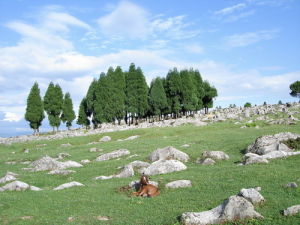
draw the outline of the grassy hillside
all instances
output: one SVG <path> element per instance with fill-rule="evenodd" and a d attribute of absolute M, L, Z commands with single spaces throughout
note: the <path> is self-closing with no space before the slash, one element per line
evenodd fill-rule
<path fill-rule="evenodd" d="M 178 217 L 184 212 L 193 211 L 198 212 L 210 209 L 218 205 L 231 195 L 237 194 L 241 188 L 262 186 L 261 194 L 266 198 L 266 203 L 255 209 L 265 217 L 264 221 L 250 220 L 247 224 L 297 224 L 300 220 L 300 215 L 289 217 L 282 216 L 280 211 L 290 206 L 300 203 L 300 188 L 294 189 L 286 189 L 281 186 L 287 183 L 294 181 L 300 184 L 300 156 L 274 160 L 267 164 L 240 166 L 235 165 L 242 159 L 243 150 L 259 136 L 286 131 L 300 133 L 300 125 L 266 125 L 262 122 L 258 122 L 259 130 L 253 127 L 242 129 L 233 123 L 227 122 L 211 124 L 205 127 L 199 127 L 188 125 L 172 128 L 160 128 L 142 129 L 58 140 L 23 143 L 18 143 L 8 146 L 0 145 L 0 178 L 9 170 L 19 174 L 19 180 L 44 189 L 39 192 L 28 191 L 20 192 L 0 192 L 0 224 L 119 224 L 169 224 L 179 224 Z M 92 178 L 102 175 L 109 175 L 119 172 L 117 168 L 135 160 L 147 161 L 149 154 L 157 148 L 169 146 L 173 146 L 187 153 L 191 158 L 190 162 L 186 163 L 188 170 L 162 175 L 151 176 L 151 180 L 158 181 L 160 185 L 161 195 L 154 198 L 146 198 L 128 197 L 127 193 L 117 191 L 120 187 L 128 185 L 130 181 L 139 179 L 137 172 L 134 177 L 108 180 L 93 180 Z M 121 148 L 129 149 L 132 155 L 137 154 L 138 156 L 132 158 L 124 157 L 119 160 L 114 159 L 107 161 L 90 163 L 81 168 L 72 168 L 76 173 L 64 176 L 60 175 L 49 175 L 45 172 L 30 172 L 21 169 L 28 166 L 20 163 L 28 160 L 32 161 L 46 155 L 54 157 L 61 152 L 66 152 L 72 156 L 66 159 L 79 162 L 83 159 L 93 160 L 101 153 L 97 152 L 88 152 L 91 147 L 103 148 L 102 154 Z M 204 150 L 222 150 L 230 156 L 230 160 L 211 166 L 205 166 L 194 163 Z M 173 190 L 165 189 L 164 184 L 177 179 L 188 179 L 192 181 L 193 187 Z M 59 191 L 52 191 L 55 186 L 72 181 L 83 183 L 86 187 L 76 187 Z M 91 145 L 86 144 L 97 141 L 104 135 L 112 136 L 112 141 Z M 125 138 L 134 135 L 140 135 L 140 138 L 130 141 L 117 142 L 116 139 Z M 108 221 L 99 221 L 98 216 L 107 216 L 112 218 Z M 16 165 L 6 165 L 6 161 L 18 161 Z M 60 147 L 64 143 L 72 143 L 71 147 Z M 27 147 L 30 151 L 27 155 L 22 150 Z M 188 148 L 180 147 L 184 144 L 191 144 Z M 21 219 L 25 216 L 32 216 L 32 219 Z M 43 147 L 35 147 L 43 143 L 48 144 Z"/>

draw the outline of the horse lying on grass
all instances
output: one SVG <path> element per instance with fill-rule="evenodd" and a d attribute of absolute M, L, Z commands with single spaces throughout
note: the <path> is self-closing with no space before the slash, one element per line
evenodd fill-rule
<path fill-rule="evenodd" d="M 151 184 L 149 184 L 149 180 L 148 176 L 147 176 L 143 174 L 141 177 L 140 182 L 140 187 L 138 191 L 137 192 L 133 192 L 133 195 L 137 196 L 146 197 L 154 197 L 159 195 L 160 193 L 157 187 Z"/>

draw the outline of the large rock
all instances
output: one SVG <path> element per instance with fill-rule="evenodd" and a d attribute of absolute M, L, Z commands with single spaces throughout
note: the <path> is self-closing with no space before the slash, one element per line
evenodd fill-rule
<path fill-rule="evenodd" d="M 0 188 L 0 192 L 8 190 L 11 191 L 23 191 L 30 188 L 30 187 L 31 186 L 26 183 L 19 181 L 14 181 L 12 182 L 7 184 L 1 187 Z"/>
<path fill-rule="evenodd" d="M 254 210 L 253 204 L 246 199 L 242 197 L 238 196 L 231 196 L 220 205 L 210 210 L 202 212 L 196 213 L 198 212 L 191 212 L 183 213 L 181 217 L 182 223 L 186 225 L 197 225 L 218 224 L 223 223 L 227 221 L 244 220 L 242 219 L 258 218 L 260 219 L 264 217 Z"/>
<path fill-rule="evenodd" d="M 112 152 L 104 154 L 101 155 L 96 158 L 96 161 L 102 161 L 109 160 L 114 158 L 118 158 L 122 156 L 129 155 L 130 153 L 130 151 L 126 149 L 118 149 L 120 150 L 116 150 Z"/>
<path fill-rule="evenodd" d="M 259 155 L 252 153 L 247 153 L 244 157 L 244 163 L 245 165 L 254 164 L 262 164 L 260 163 L 266 164 L 270 162 L 266 159 L 265 159 Z"/>
<path fill-rule="evenodd" d="M 55 159 L 48 156 L 45 156 L 40 159 L 35 161 L 30 164 L 30 166 L 34 168 L 30 169 L 32 171 L 41 171 L 54 170 L 58 170 L 65 169 L 73 167 L 82 167 L 82 165 L 74 161 L 72 161 L 60 162 Z"/>
<path fill-rule="evenodd" d="M 149 159 L 154 162 L 154 161 L 161 160 L 171 160 L 169 159 L 179 160 L 185 162 L 186 162 L 189 160 L 189 156 L 185 153 L 181 151 L 180 151 L 175 148 L 171 146 L 169 146 L 164 148 L 155 150 L 155 151 L 150 154 Z"/>
<path fill-rule="evenodd" d="M 60 190 L 73 187 L 76 186 L 86 186 L 78 182 L 74 181 L 72 182 L 66 183 L 59 186 L 53 189 L 54 190 Z"/>
<path fill-rule="evenodd" d="M 164 174 L 173 172 L 178 171 L 185 170 L 187 167 L 181 162 L 177 160 L 161 160 L 154 162 L 147 168 L 143 171 L 146 175 Z"/>
<path fill-rule="evenodd" d="M 55 175 L 67 175 L 71 173 L 75 173 L 75 171 L 73 170 L 65 170 L 61 169 L 63 170 L 53 170 L 48 173 L 48 174 Z"/>
<path fill-rule="evenodd" d="M 113 177 L 119 178 L 122 178 L 134 176 L 134 171 L 132 166 L 130 165 L 128 165 L 124 167 L 122 171 L 118 174 Z"/>
<path fill-rule="evenodd" d="M 16 179 L 17 174 L 11 172 L 7 172 L 5 176 L 1 178 L 0 179 L 0 184 L 3 183 L 5 183 L 16 180 L 17 178 Z"/>
<path fill-rule="evenodd" d="M 229 156 L 222 151 L 204 151 L 202 154 L 202 158 L 210 158 L 216 160 L 228 160 L 229 158 Z"/>
<path fill-rule="evenodd" d="M 213 159 L 209 158 L 205 158 L 205 159 L 204 159 L 201 158 L 197 159 L 196 163 L 203 165 L 214 165 L 216 163 Z"/>
<path fill-rule="evenodd" d="M 192 182 L 189 180 L 178 180 L 176 181 L 170 182 L 165 185 L 168 188 L 181 188 L 190 187 L 192 186 Z"/>
<path fill-rule="evenodd" d="M 259 204 L 264 202 L 265 200 L 263 196 L 258 192 L 256 188 L 251 188 L 247 189 L 241 189 L 241 190 L 238 195 L 242 196 L 243 197 L 249 201 L 253 204 Z M 260 191 L 260 188 L 259 189 Z"/>
<path fill-rule="evenodd" d="M 284 216 L 287 216 L 294 215 L 300 212 L 300 205 L 295 205 L 293 206 L 292 206 L 288 208 L 283 211 Z"/>
<path fill-rule="evenodd" d="M 289 152 L 293 151 L 289 147 L 282 143 L 284 141 L 297 139 L 300 135 L 288 132 L 282 132 L 284 133 L 279 133 L 274 135 L 270 135 L 262 136 L 256 139 L 255 142 L 248 146 L 247 151 L 248 152 L 254 153 L 260 155 L 264 155 L 273 151 L 280 151 Z"/>

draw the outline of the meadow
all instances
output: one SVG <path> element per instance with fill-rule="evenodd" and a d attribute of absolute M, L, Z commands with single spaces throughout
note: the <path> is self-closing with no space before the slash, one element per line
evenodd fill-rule
<path fill-rule="evenodd" d="M 26 142 L 9 145 L 0 145 L 0 177 L 4 176 L 7 170 L 19 174 L 19 180 L 43 189 L 43 191 L 36 192 L 28 190 L 21 192 L 8 191 L 0 193 L 0 224 L 33 224 L 37 225 L 52 224 L 104 224 L 125 225 L 136 224 L 163 225 L 180 224 L 179 219 L 181 214 L 185 212 L 198 212 L 208 210 L 217 206 L 230 196 L 236 194 L 243 188 L 260 186 L 262 194 L 266 200 L 264 204 L 256 207 L 256 210 L 264 216 L 265 220 L 252 220 L 227 224 L 299 224 L 300 214 L 289 217 L 282 216 L 281 210 L 293 205 L 300 204 L 300 188 L 286 188 L 282 186 L 290 182 L 300 183 L 300 156 L 293 156 L 289 158 L 272 160 L 269 164 L 256 164 L 244 166 L 237 165 L 242 159 L 245 148 L 259 136 L 284 132 L 300 133 L 300 123 L 293 125 L 268 125 L 263 121 L 255 122 L 260 128 L 250 127 L 242 129 L 231 121 L 213 123 L 202 127 L 190 125 L 175 127 L 140 129 L 80 137 L 67 138 L 59 140 Z M 148 161 L 149 154 L 157 148 L 162 148 L 167 146 L 172 146 L 188 154 L 192 160 L 186 163 L 188 170 L 161 175 L 151 176 L 151 180 L 159 182 L 161 194 L 154 198 L 147 198 L 131 197 L 129 192 L 120 190 L 120 188 L 128 185 L 131 181 L 140 179 L 137 172 L 134 177 L 124 178 L 116 178 L 109 180 L 92 180 L 96 176 L 116 174 L 120 171 L 118 167 L 123 166 L 135 160 Z M 32 161 L 47 155 L 53 157 L 62 152 L 72 155 L 64 160 L 78 161 L 89 158 L 92 162 L 81 168 L 70 168 L 77 173 L 66 175 L 49 175 L 45 172 L 32 172 L 21 170 L 29 165 L 20 164 L 24 161 Z M 196 160 L 204 150 L 219 150 L 229 154 L 230 160 L 218 162 L 211 166 L 196 164 Z M 128 149 L 132 155 L 138 154 L 133 158 L 123 157 L 119 160 L 115 159 L 100 162 L 92 161 L 101 153 L 107 153 L 118 149 Z M 187 179 L 192 181 L 192 187 L 177 189 L 168 189 L 163 186 L 167 183 L 178 179 Z M 51 190 L 59 185 L 72 181 L 78 181 L 86 186 L 82 187 L 75 187 L 58 191 Z M 92 145 L 86 144 L 96 141 L 108 134 L 113 140 Z M 129 141 L 116 141 L 120 139 L 124 139 L 133 135 L 141 135 L 137 139 Z M 104 150 L 101 152 L 88 152 L 93 146 Z M 16 165 L 6 165 L 6 161 L 16 161 Z M 102 216 L 110 217 L 106 222 L 98 219 Z M 71 147 L 61 147 L 61 144 L 71 143 Z M 22 149 L 30 149 L 28 154 L 24 153 Z M 181 147 L 188 143 L 190 147 Z M 40 144 L 48 144 L 39 148 Z"/>

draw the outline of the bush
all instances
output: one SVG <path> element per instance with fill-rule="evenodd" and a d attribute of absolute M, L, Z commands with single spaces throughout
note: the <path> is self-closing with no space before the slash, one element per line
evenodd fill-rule
<path fill-rule="evenodd" d="M 248 103 L 245 103 L 244 107 L 251 107 L 251 103 L 247 102 Z"/>

